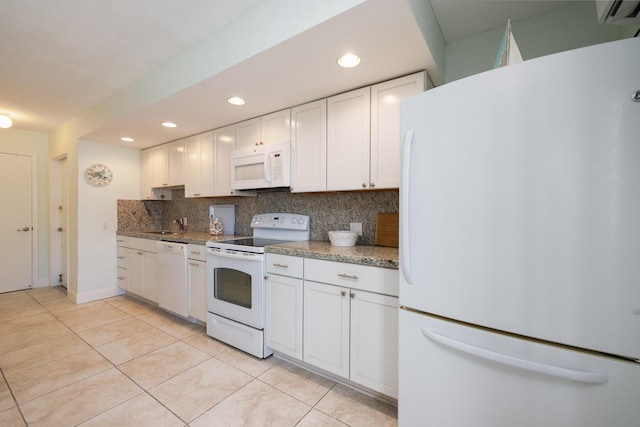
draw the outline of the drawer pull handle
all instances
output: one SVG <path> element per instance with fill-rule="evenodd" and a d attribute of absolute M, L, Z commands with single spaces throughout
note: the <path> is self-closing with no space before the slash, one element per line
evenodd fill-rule
<path fill-rule="evenodd" d="M 191 254 L 198 255 L 202 254 L 201 253 L 200 251 L 191 251 Z"/>
<path fill-rule="evenodd" d="M 287 264 L 275 263 L 274 262 L 273 266 L 283 268 L 288 268 L 288 265 Z"/>
<path fill-rule="evenodd" d="M 338 274 L 339 277 L 344 278 L 356 280 L 358 280 L 358 276 L 356 275 L 352 275 L 340 273 L 341 274 Z"/>
<path fill-rule="evenodd" d="M 125 257 L 123 256 L 119 256 L 116 258 L 121 259 L 125 259 Z"/>
<path fill-rule="evenodd" d="M 126 278 L 122 276 L 120 276 L 119 275 L 118 280 L 123 280 Z"/>
<path fill-rule="evenodd" d="M 190 262 L 189 261 L 189 265 L 196 267 L 200 267 L 200 265 L 198 263 Z"/>

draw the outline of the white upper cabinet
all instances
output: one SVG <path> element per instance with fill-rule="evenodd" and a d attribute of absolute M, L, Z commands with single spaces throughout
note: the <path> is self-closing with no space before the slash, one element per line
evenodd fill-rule
<path fill-rule="evenodd" d="M 370 88 L 366 87 L 328 98 L 327 109 L 328 113 L 327 138 L 327 190 L 355 190 L 369 188 L 369 157 L 370 135 Z"/>
<path fill-rule="evenodd" d="M 214 130 L 213 134 L 214 148 L 214 173 L 215 177 L 214 196 L 227 196 L 232 195 L 236 192 L 231 189 L 231 174 L 230 157 L 231 153 L 236 147 L 235 137 L 236 133 L 236 126 L 233 125 Z"/>
<path fill-rule="evenodd" d="M 141 155 L 141 193 L 142 199 L 149 200 L 171 200 L 171 190 L 167 188 L 154 188 L 154 174 L 157 170 L 163 174 L 162 176 L 166 177 L 166 169 L 155 165 L 157 163 L 161 165 L 167 161 L 163 150 L 159 150 L 155 147 L 150 149 L 142 150 Z"/>
<path fill-rule="evenodd" d="M 167 186 L 181 186 L 185 184 L 185 144 L 184 140 L 179 140 L 168 144 L 165 144 L 167 148 Z"/>
<path fill-rule="evenodd" d="M 371 89 L 371 132 L 370 187 L 379 188 L 398 188 L 400 177 L 400 102 L 425 90 L 426 72 L 422 72 L 374 85 Z"/>
<path fill-rule="evenodd" d="M 156 188 L 180 186 L 185 184 L 185 145 L 184 140 L 179 140 L 174 142 L 160 145 L 143 151 L 143 156 L 145 156 L 145 160 L 143 160 L 143 168 L 146 164 L 152 171 L 150 176 L 151 182 L 151 187 Z"/>
<path fill-rule="evenodd" d="M 208 197 L 214 195 L 214 143 L 213 132 L 207 132 L 202 134 L 193 136 L 186 139 L 185 143 L 186 155 L 186 170 L 185 197 Z"/>
<path fill-rule="evenodd" d="M 291 140 L 291 109 L 285 109 L 256 118 L 241 122 L 236 124 L 236 146 L 238 149 L 267 144 Z"/>
<path fill-rule="evenodd" d="M 425 90 L 426 72 L 421 72 L 328 98 L 327 171 L 327 190 L 346 190 L 392 188 L 398 188 L 400 176 L 400 102 Z"/>
<path fill-rule="evenodd" d="M 327 100 L 324 99 L 292 108 L 291 113 L 292 168 L 291 192 L 306 192 L 325 191 L 327 187 L 326 175 L 327 165 L 327 138 L 326 134 L 327 114 Z"/>

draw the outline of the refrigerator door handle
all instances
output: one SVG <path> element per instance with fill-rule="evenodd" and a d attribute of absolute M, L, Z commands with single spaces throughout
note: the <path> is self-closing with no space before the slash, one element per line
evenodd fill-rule
<path fill-rule="evenodd" d="M 410 163 L 411 151 L 413 140 L 413 129 L 409 129 L 405 137 L 403 149 L 401 184 L 401 192 L 400 196 L 401 204 L 400 208 L 401 238 L 401 248 L 402 258 L 401 256 L 402 273 L 407 284 L 413 284 L 413 278 L 410 261 L 411 260 L 410 251 L 410 244 L 409 221 L 410 217 L 409 200 L 408 196 L 410 193 Z"/>
<path fill-rule="evenodd" d="M 608 382 L 608 375 L 601 373 L 578 370 L 551 365 L 518 358 L 500 353 L 495 352 L 466 343 L 440 334 L 426 328 L 422 328 L 422 333 L 428 338 L 441 344 L 475 356 L 493 361 L 502 364 L 537 373 L 558 377 L 582 383 L 597 384 L 604 384 Z"/>

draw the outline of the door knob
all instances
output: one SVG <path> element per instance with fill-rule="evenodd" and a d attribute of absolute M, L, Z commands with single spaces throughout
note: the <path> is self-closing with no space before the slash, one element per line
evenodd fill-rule
<path fill-rule="evenodd" d="M 18 232 L 26 232 L 30 230 L 30 227 L 24 227 L 21 229 L 17 229 Z"/>

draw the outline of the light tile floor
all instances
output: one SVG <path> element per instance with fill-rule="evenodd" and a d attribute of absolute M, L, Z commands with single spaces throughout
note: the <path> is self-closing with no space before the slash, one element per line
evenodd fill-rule
<path fill-rule="evenodd" d="M 123 296 L 77 305 L 67 300 L 64 291 L 58 288 L 41 288 L 0 295 L 0 426 L 282 426 L 397 426 L 397 408 L 273 357 L 263 360 L 248 355 L 207 336 L 203 327 L 168 314 L 135 299 Z"/>

